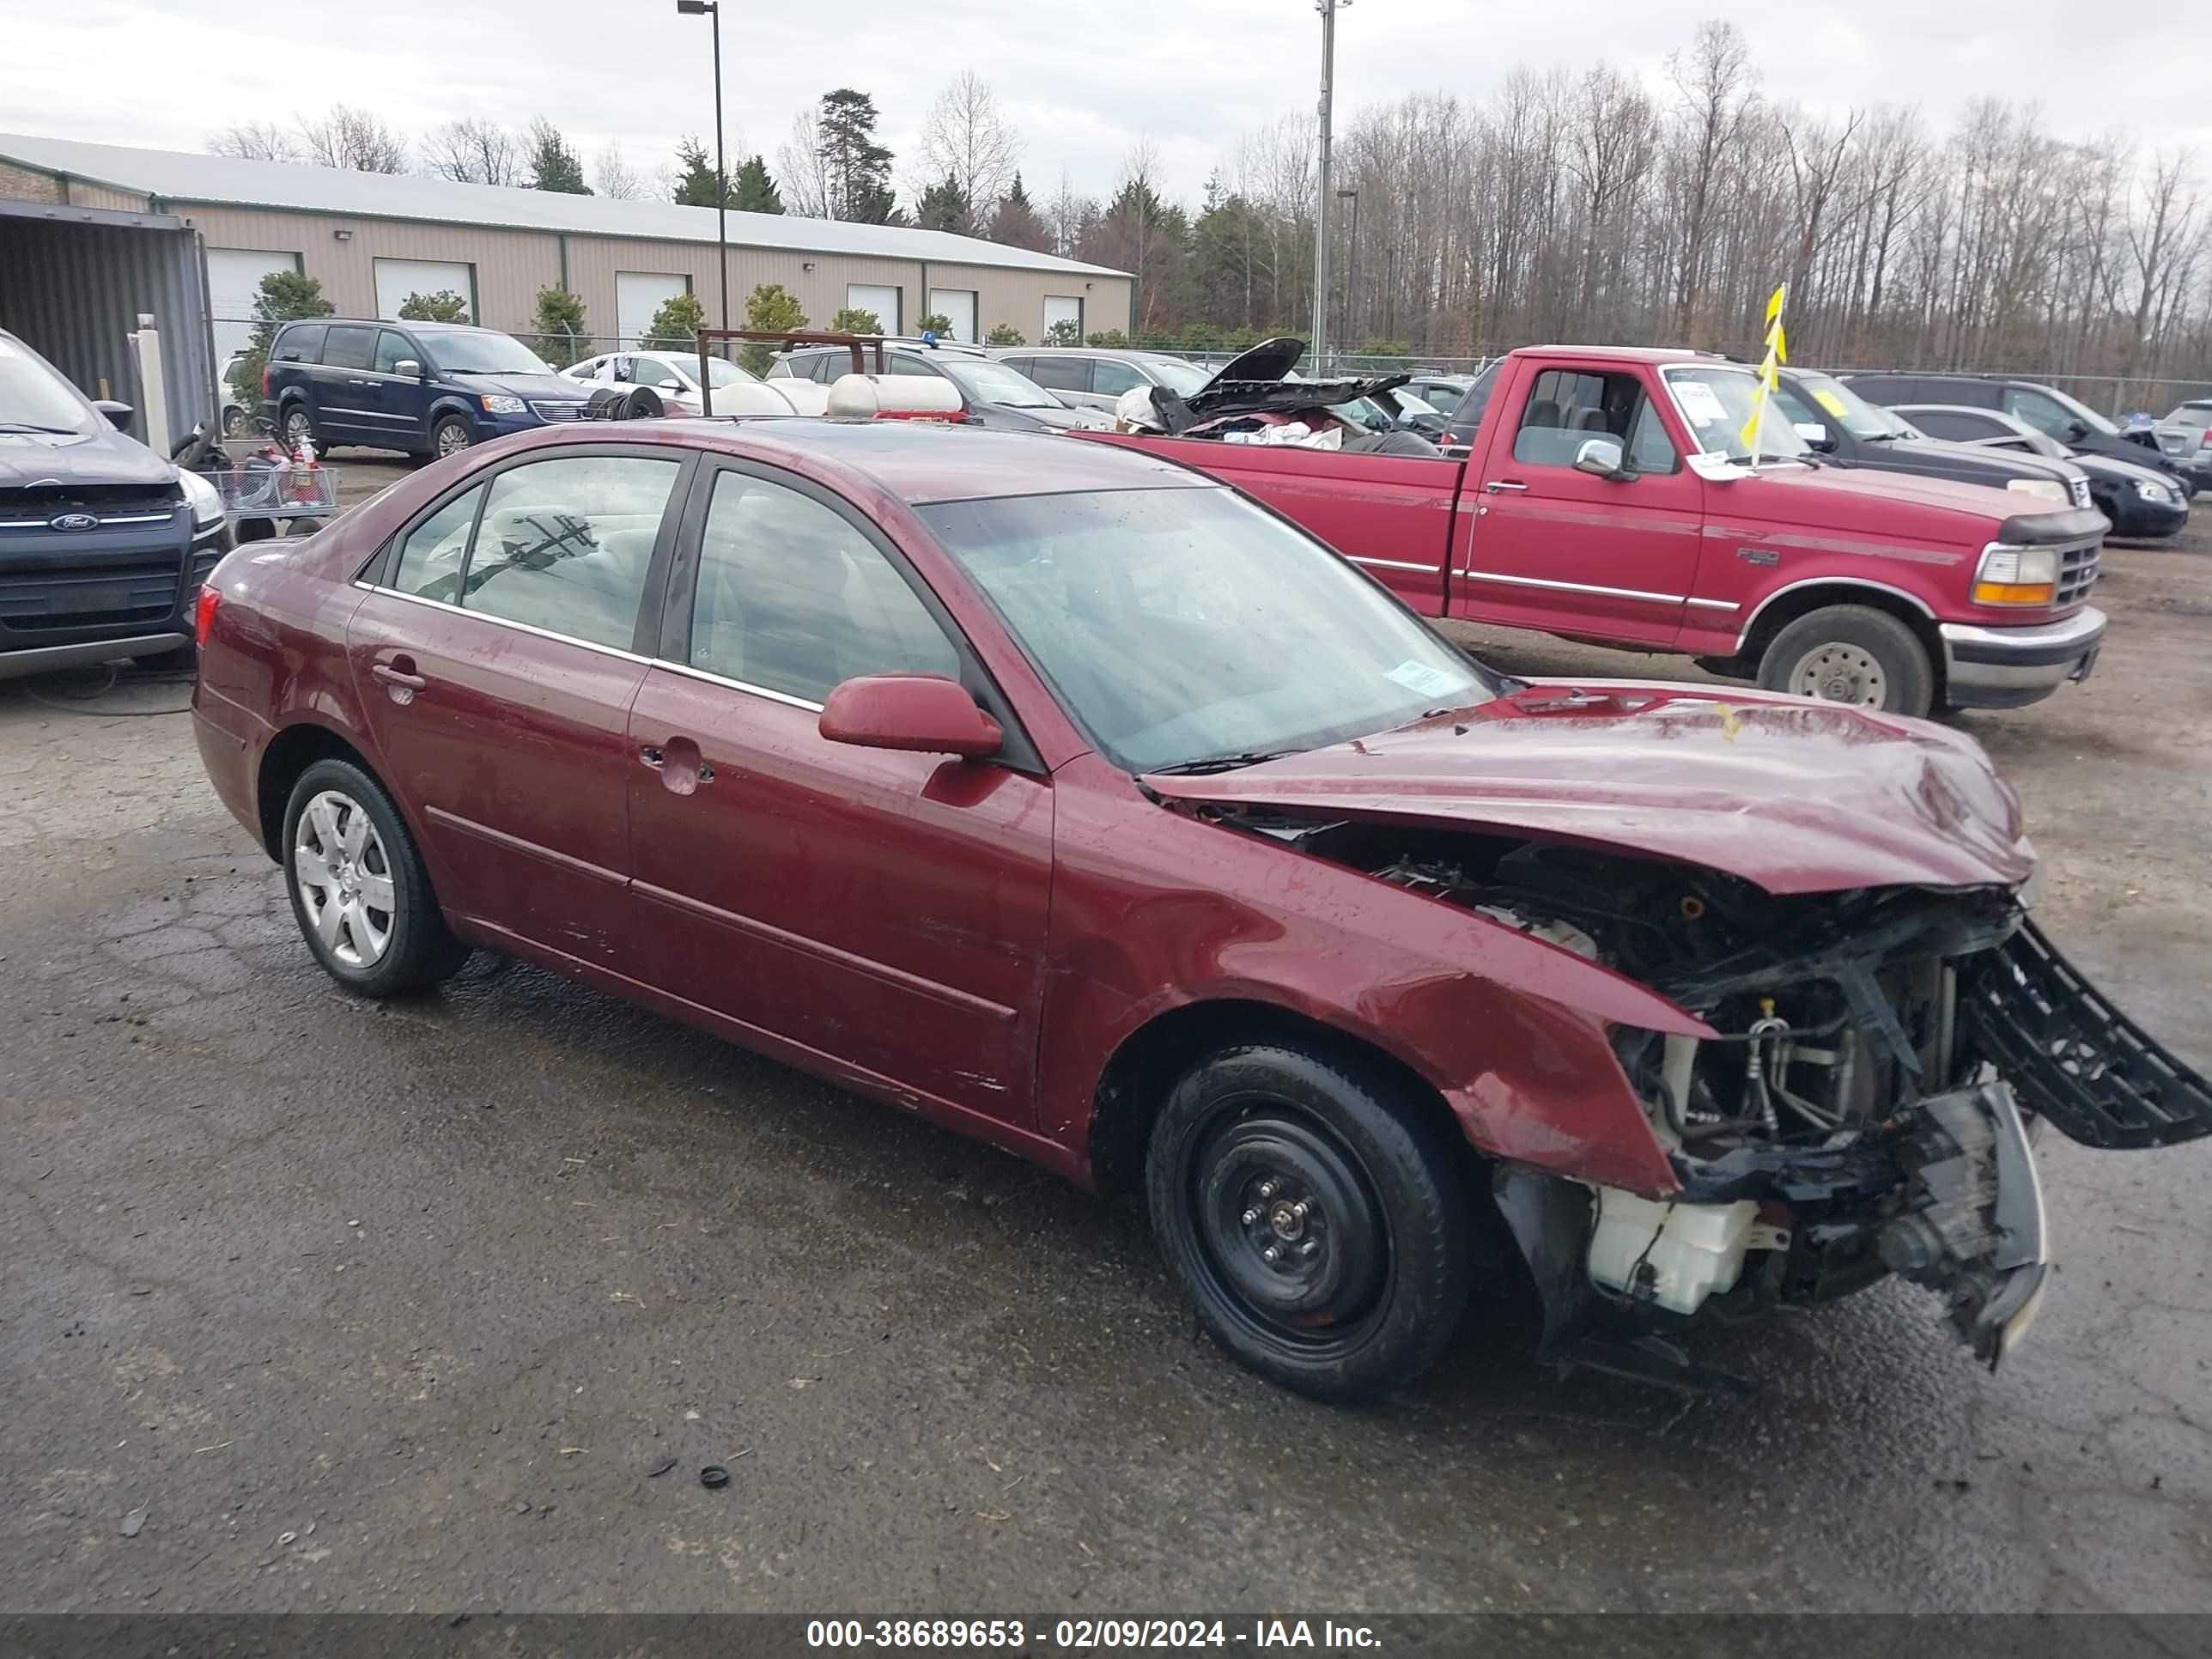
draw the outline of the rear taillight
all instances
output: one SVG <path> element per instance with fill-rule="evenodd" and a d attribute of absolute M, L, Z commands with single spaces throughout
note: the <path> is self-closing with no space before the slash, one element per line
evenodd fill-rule
<path fill-rule="evenodd" d="M 194 609 L 194 635 L 197 647 L 204 648 L 210 636 L 219 604 L 219 592 L 211 585 L 204 584 L 197 594 Z"/>
<path fill-rule="evenodd" d="M 270 393 L 270 372 L 269 364 L 265 361 L 260 377 L 260 387 L 263 397 L 267 398 Z"/>

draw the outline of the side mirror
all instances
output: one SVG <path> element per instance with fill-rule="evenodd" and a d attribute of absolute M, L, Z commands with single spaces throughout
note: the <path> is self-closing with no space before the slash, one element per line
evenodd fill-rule
<path fill-rule="evenodd" d="M 999 752 L 1005 737 L 998 723 L 977 706 L 969 691 L 952 680 L 930 676 L 883 675 L 851 678 L 833 688 L 818 720 L 820 735 L 830 741 L 893 750 L 954 755 L 967 759 L 981 759 Z"/>
<path fill-rule="evenodd" d="M 1815 450 L 1830 451 L 1835 447 L 1835 442 L 1826 425 L 1820 422 L 1796 422 L 1793 427 L 1797 436 Z"/>
<path fill-rule="evenodd" d="M 1577 449 L 1573 465 L 1575 470 L 1600 477 L 1616 479 L 1625 476 L 1625 456 L 1620 442 L 1612 437 L 1594 437 L 1583 441 Z"/>
<path fill-rule="evenodd" d="M 132 405 L 112 399 L 99 399 L 94 401 L 94 406 L 117 430 L 125 430 L 136 413 Z"/>
<path fill-rule="evenodd" d="M 2066 441 L 2071 444 L 2078 444 L 2090 436 L 2090 429 L 2087 425 L 2078 419 L 2069 421 L 2066 429 Z"/>
<path fill-rule="evenodd" d="M 423 375 L 422 365 L 418 361 L 410 358 L 403 358 L 396 362 L 393 368 L 393 373 L 400 376 L 421 379 Z"/>
<path fill-rule="evenodd" d="M 672 376 L 659 382 L 655 389 L 664 393 L 681 393 L 684 389 L 682 382 Z"/>

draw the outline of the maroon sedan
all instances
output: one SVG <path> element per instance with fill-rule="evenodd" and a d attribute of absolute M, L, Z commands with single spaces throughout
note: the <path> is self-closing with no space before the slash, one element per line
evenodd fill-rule
<path fill-rule="evenodd" d="M 1778 696 L 1609 683 L 1522 684 L 1474 663 L 1310 536 L 1229 488 L 1145 453 L 1020 434 L 798 420 L 571 427 L 475 450 L 428 468 L 307 541 L 241 550 L 204 592 L 196 733 L 216 789 L 285 872 L 307 945 L 342 987 L 381 997 L 434 985 L 477 947 L 526 957 L 1032 1158 L 1080 1182 L 1144 1188 L 1164 1249 L 1210 1332 L 1246 1364 L 1329 1399 L 1372 1395 L 1420 1371 L 1446 1344 L 1475 1275 L 1534 1277 L 1549 1357 L 1683 1381 L 1698 1375 L 1662 1334 L 1695 1316 L 1832 1298 L 1895 1272 L 1939 1293 L 1963 1341 L 1992 1363 L 2027 1327 L 2046 1270 L 2031 1118 L 2100 1146 L 2161 1146 L 2212 1128 L 2207 1085 L 2099 1000 L 2024 918 L 2032 860 L 2014 798 L 1971 740 L 1934 725 Z"/>

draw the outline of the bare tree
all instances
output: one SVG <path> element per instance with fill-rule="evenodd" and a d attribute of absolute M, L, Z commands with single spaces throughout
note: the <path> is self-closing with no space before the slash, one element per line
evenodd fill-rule
<path fill-rule="evenodd" d="M 817 105 L 810 102 L 793 117 L 790 137 L 778 150 L 777 183 L 787 213 L 804 217 L 823 218 L 832 217 L 833 185 L 828 160 L 824 157 Z"/>
<path fill-rule="evenodd" d="M 434 175 L 456 182 L 511 185 L 525 182 L 527 173 L 524 154 L 511 134 L 494 122 L 467 116 L 434 129 L 423 140 L 422 155 L 425 166 Z"/>
<path fill-rule="evenodd" d="M 378 173 L 396 174 L 409 171 L 406 147 L 396 133 L 373 112 L 341 103 L 334 104 L 328 114 L 318 119 L 302 119 L 298 126 L 301 145 L 307 160 L 327 167 Z"/>
<path fill-rule="evenodd" d="M 1086 233 L 1100 215 L 1097 202 L 1078 192 L 1068 173 L 1063 168 L 1056 192 L 1046 209 L 1046 218 L 1054 238 L 1053 252 L 1063 258 L 1073 258 Z"/>
<path fill-rule="evenodd" d="M 613 141 L 599 150 L 593 161 L 592 173 L 596 194 L 609 199 L 636 199 L 657 193 L 651 180 L 628 161 L 620 143 Z"/>
<path fill-rule="evenodd" d="M 1734 22 L 1711 19 L 1699 26 L 1687 58 L 1672 58 L 1668 69 L 1680 99 L 1675 118 L 1676 246 L 1678 250 L 1674 333 L 1686 343 L 1695 337 L 1695 313 L 1710 255 L 1708 240 L 1716 194 L 1729 158 L 1741 142 L 1749 114 L 1757 104 L 1757 78 L 1744 38 Z"/>
<path fill-rule="evenodd" d="M 302 148 L 295 132 L 269 122 L 248 122 L 229 127 L 210 136 L 206 143 L 210 153 L 243 159 L 298 162 L 302 157 Z"/>
<path fill-rule="evenodd" d="M 973 221 L 986 216 L 1008 188 L 1024 148 L 1017 132 L 999 108 L 992 88 L 972 70 L 963 70 L 937 98 L 924 126 L 916 154 L 917 170 L 908 182 L 916 197 L 946 179 L 956 185 Z"/>

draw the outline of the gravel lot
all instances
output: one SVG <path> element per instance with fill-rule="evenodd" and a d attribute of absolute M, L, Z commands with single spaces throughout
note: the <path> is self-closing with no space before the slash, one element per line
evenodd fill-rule
<path fill-rule="evenodd" d="M 441 997 L 378 1008 L 337 994 L 296 941 L 277 875 L 204 784 L 175 684 L 129 684 L 87 702 L 52 679 L 0 694 L 0 1609 L 761 1609 L 998 1614 L 1251 1609 L 2200 1609 L 2212 1604 L 2211 1146 L 2130 1158 L 2045 1142 L 2061 1271 L 2032 1343 L 1996 1376 L 1973 1368 L 1923 1295 L 1893 1285 L 1822 1315 L 1708 1337 L 1703 1355 L 1760 1380 L 1754 1399 L 1681 1401 L 1589 1375 L 1556 1381 L 1526 1363 L 1527 1320 L 1510 1302 L 1481 1299 L 1444 1365 L 1413 1395 L 1358 1413 L 1303 1403 L 1231 1367 L 1181 1316 L 1134 1204 L 1103 1205 L 1022 1165 L 535 970 L 481 959 Z M 2100 597 L 2114 624 L 2097 678 L 2033 710 L 1966 718 L 2022 790 L 2051 876 L 2045 922 L 2138 1018 L 2201 1060 L 2212 1057 L 2212 899 L 2205 884 L 2212 766 L 2212 537 L 2203 518 L 2179 546 L 2112 549 Z M 1516 669 L 1691 675 L 1686 663 L 1483 634 L 1484 650 Z M 355 495 L 398 472 L 341 458 Z M 705 1462 L 734 1469 L 726 1491 L 699 1486 Z"/>

